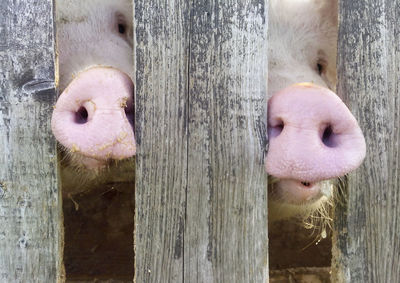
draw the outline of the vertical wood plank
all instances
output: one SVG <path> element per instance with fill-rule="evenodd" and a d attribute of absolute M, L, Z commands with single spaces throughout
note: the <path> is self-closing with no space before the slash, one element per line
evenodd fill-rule
<path fill-rule="evenodd" d="M 56 170 L 57 166 L 56 145 L 50 129 L 50 119 L 53 105 L 56 98 L 54 79 L 54 44 L 53 5 L 52 1 L 31 2 L 5 0 L 0 3 L 0 118 L 0 266 L 0 282 L 56 282 L 61 274 L 60 238 L 61 234 L 60 209 Z"/>
<path fill-rule="evenodd" d="M 367 142 L 367 157 L 361 168 L 349 176 L 348 203 L 339 211 L 333 250 L 334 260 L 333 282 L 400 282 L 400 191 L 400 79 L 400 28 L 398 20 L 400 16 L 400 1 L 384 0 L 351 1 L 340 1 L 340 22 L 338 52 L 338 94 L 343 96 L 359 121 Z"/>
<path fill-rule="evenodd" d="M 185 281 L 190 282 L 267 282 L 268 271 L 267 198 L 267 177 L 263 164 L 263 154 L 266 144 L 265 120 L 267 69 L 267 20 L 268 6 L 265 0 L 255 1 L 234 0 L 220 1 L 207 1 L 195 0 L 192 7 L 190 43 L 189 129 L 188 164 L 187 215 L 184 240 L 185 254 Z"/>
<path fill-rule="evenodd" d="M 267 199 L 267 177 L 264 171 L 263 155 L 266 144 L 265 120 L 267 69 L 267 1 L 174 1 L 163 0 L 153 1 L 139 0 L 134 2 L 136 92 L 135 97 L 136 115 L 135 126 L 138 148 L 136 159 L 135 263 L 135 281 L 141 282 L 266 282 L 268 276 Z"/>
<path fill-rule="evenodd" d="M 135 52 L 135 70 L 136 74 L 135 89 L 135 129 L 137 145 L 136 165 L 135 244 L 135 282 L 183 282 L 183 230 L 185 219 L 185 204 L 187 180 L 187 99 L 188 31 L 188 0 L 138 0 L 134 2 Z"/>

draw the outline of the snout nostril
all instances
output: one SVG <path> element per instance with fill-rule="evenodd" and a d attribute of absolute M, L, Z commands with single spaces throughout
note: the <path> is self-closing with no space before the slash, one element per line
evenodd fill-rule
<path fill-rule="evenodd" d="M 82 106 L 78 110 L 75 114 L 75 122 L 78 124 L 83 124 L 87 123 L 88 119 L 88 113 L 86 108 Z"/>
<path fill-rule="evenodd" d="M 331 147 L 332 148 L 337 146 L 337 145 L 335 141 L 335 135 L 334 133 L 331 125 L 330 125 L 325 128 L 325 129 L 322 136 L 322 141 L 327 147 Z"/>
<path fill-rule="evenodd" d="M 280 120 L 274 125 L 270 125 L 268 128 L 268 134 L 270 138 L 276 137 L 280 135 L 284 128 L 284 122 L 281 120 Z"/>
<path fill-rule="evenodd" d="M 134 110 L 132 105 L 127 105 L 124 110 L 125 110 L 125 114 L 129 122 L 134 129 Z"/>
<path fill-rule="evenodd" d="M 310 187 L 311 185 L 311 183 L 307 182 L 301 182 L 302 185 L 306 187 Z"/>

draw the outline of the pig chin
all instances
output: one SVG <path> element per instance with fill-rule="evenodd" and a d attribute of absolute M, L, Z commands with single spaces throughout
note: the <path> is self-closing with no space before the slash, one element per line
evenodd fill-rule
<path fill-rule="evenodd" d="M 61 151 L 64 158 L 62 158 L 63 164 L 69 167 L 76 168 L 79 172 L 86 171 L 92 175 L 96 175 L 108 169 L 115 167 L 119 167 L 126 164 L 134 163 L 134 156 L 127 158 L 119 159 L 121 160 L 115 159 L 99 159 L 74 152 L 71 152 L 70 149 L 63 147 L 65 146 L 59 145 L 62 147 Z"/>
<path fill-rule="evenodd" d="M 332 205 L 331 200 L 333 199 L 334 187 L 336 183 L 336 179 L 322 181 L 311 183 L 307 183 L 292 179 L 280 179 L 270 176 L 268 190 L 269 221 L 273 222 L 293 218 L 301 218 L 306 224 L 310 216 L 318 214 L 317 220 L 318 219 L 322 220 L 329 215 L 329 207 Z"/>
<path fill-rule="evenodd" d="M 74 160 L 78 160 L 76 159 L 80 160 L 78 161 L 73 162 L 77 164 L 82 164 L 86 169 L 91 170 L 97 170 L 105 168 L 107 165 L 107 160 L 101 160 L 93 158 L 80 155 L 76 155 L 78 156 L 75 156 Z"/>
<path fill-rule="evenodd" d="M 82 155 L 82 154 L 72 152 L 67 148 L 59 144 L 61 148 L 59 152 L 59 158 L 62 170 L 61 171 L 61 179 L 63 183 L 63 194 L 65 197 L 92 190 L 99 185 L 112 184 L 132 183 L 135 179 L 135 156 L 134 156 L 120 160 L 111 159 L 105 160 L 100 160 Z"/>
<path fill-rule="evenodd" d="M 97 172 L 104 169 L 108 168 L 112 163 L 112 160 L 97 159 L 79 154 L 72 154 L 70 158 L 72 165 L 76 167 L 83 167 L 88 170 L 91 170 Z"/>

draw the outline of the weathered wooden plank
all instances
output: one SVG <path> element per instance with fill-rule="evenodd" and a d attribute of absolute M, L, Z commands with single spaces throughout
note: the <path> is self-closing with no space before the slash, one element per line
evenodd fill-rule
<path fill-rule="evenodd" d="M 266 143 L 265 119 L 267 64 L 266 30 L 267 26 L 267 3 L 263 1 L 225 1 L 218 3 L 211 1 L 154 1 L 140 0 L 135 2 L 135 49 L 136 91 L 135 98 L 136 112 L 135 127 L 138 146 L 136 161 L 135 262 L 135 282 L 266 282 L 268 274 L 267 245 L 267 181 L 263 163 L 263 153 Z"/>
<path fill-rule="evenodd" d="M 0 282 L 56 282 L 61 273 L 60 247 L 61 223 L 56 168 L 56 145 L 50 130 L 50 120 L 53 104 L 56 98 L 54 79 L 54 62 L 53 5 L 52 1 L 31 2 L 6 0 L 0 2 L 0 71 L 0 227 Z"/>
<path fill-rule="evenodd" d="M 188 0 L 157 0 L 153 1 L 139 0 L 134 2 L 135 53 L 136 87 L 135 100 L 135 127 L 137 146 L 136 166 L 135 257 L 135 282 L 181 282 L 183 267 L 183 231 L 185 219 L 185 206 L 187 175 L 187 96 L 188 34 L 189 16 Z"/>
<path fill-rule="evenodd" d="M 339 77 L 338 94 L 343 96 L 360 123 L 367 141 L 367 157 L 361 168 L 349 176 L 348 204 L 339 212 L 335 238 L 333 282 L 400 282 L 400 192 L 400 79 L 400 26 L 398 20 L 400 16 L 400 1 L 384 0 L 352 1 L 340 1 L 340 25 L 338 51 L 338 73 Z"/>
<path fill-rule="evenodd" d="M 191 17 L 189 85 L 189 123 L 187 213 L 184 241 L 185 281 L 190 282 L 266 282 L 268 275 L 267 195 L 267 178 L 263 164 L 263 154 L 266 144 L 265 122 L 267 63 L 267 16 L 268 6 L 265 0 L 255 1 L 234 0 L 220 1 L 204 1 L 198 0 L 193 2 Z"/>

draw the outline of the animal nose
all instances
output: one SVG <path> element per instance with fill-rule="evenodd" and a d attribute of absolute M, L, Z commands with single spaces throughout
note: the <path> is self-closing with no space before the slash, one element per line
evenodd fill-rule
<path fill-rule="evenodd" d="M 268 103 L 268 119 L 269 149 L 266 159 L 266 168 L 268 173 L 279 178 L 300 180 L 306 182 L 314 182 L 341 176 L 358 167 L 364 159 L 366 151 L 365 140 L 356 120 L 349 110 L 337 95 L 328 89 L 308 83 L 294 85 L 284 89 L 272 96 Z"/>
<path fill-rule="evenodd" d="M 52 121 L 52 130 L 57 140 L 68 149 L 78 152 L 82 155 L 100 160 L 113 159 L 123 159 L 134 155 L 136 151 L 133 129 L 133 84 L 131 80 L 125 73 L 113 68 L 99 67 L 95 67 L 80 73 L 60 96 L 53 112 Z"/>

